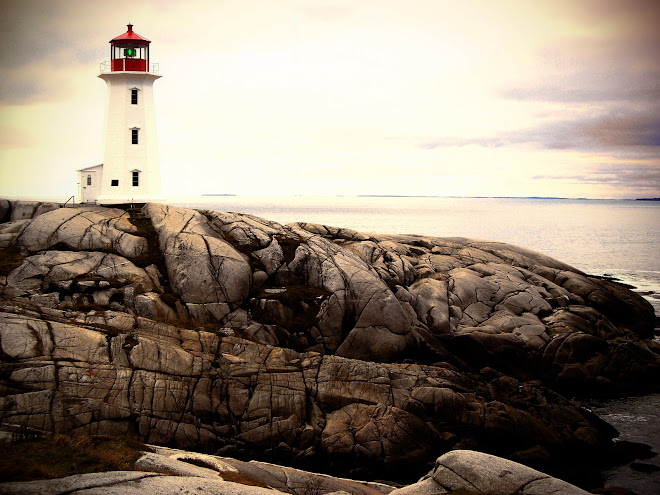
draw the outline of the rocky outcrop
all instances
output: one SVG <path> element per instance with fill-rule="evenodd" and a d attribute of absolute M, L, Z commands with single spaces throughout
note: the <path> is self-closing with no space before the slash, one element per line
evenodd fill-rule
<path fill-rule="evenodd" d="M 544 494 L 585 495 L 589 493 L 566 482 L 519 464 L 483 453 L 457 450 L 444 455 L 438 459 L 432 472 L 415 484 L 389 492 L 393 495 L 423 495 L 454 493 L 482 493 L 492 495 L 539 495 Z"/>
<path fill-rule="evenodd" d="M 157 270 L 153 265 L 144 269 L 137 267 L 128 260 L 117 255 L 94 252 L 46 251 L 41 253 L 27 257 L 22 265 L 8 274 L 5 294 L 27 299 L 37 306 L 63 309 L 82 310 L 100 307 L 122 311 L 128 311 L 143 316 L 164 320 L 174 318 L 174 311 L 163 303 L 155 291 L 160 289 L 157 277 Z"/>
<path fill-rule="evenodd" d="M 76 432 L 131 435 L 152 443 L 241 456 L 256 456 L 300 466 L 324 467 L 358 475 L 396 475 L 422 468 L 441 453 L 457 448 L 474 448 L 532 463 L 606 452 L 616 432 L 591 414 L 553 392 L 552 388 L 585 393 L 651 383 L 660 376 L 660 346 L 650 339 L 655 315 L 646 300 L 617 283 L 589 276 L 547 256 L 505 244 L 456 238 L 369 234 L 307 223 L 283 225 L 253 216 L 149 204 L 141 212 L 95 207 L 57 209 L 0 226 L 0 241 L 20 259 L 0 280 L 0 358 L 0 428 L 6 431 Z"/>
<path fill-rule="evenodd" d="M 147 248 L 146 239 L 132 235 L 137 229 L 129 221 L 127 213 L 123 210 L 90 206 L 75 208 L 62 208 L 40 214 L 30 222 L 26 222 L 17 237 L 16 242 L 21 248 L 29 253 L 33 253 L 50 249 L 64 249 L 76 251 L 100 251 L 112 253 L 128 258 L 136 258 L 143 254 Z"/>
<path fill-rule="evenodd" d="M 247 296 L 250 288 L 252 273 L 248 261 L 228 242 L 211 229 L 205 217 L 196 211 L 153 204 L 149 204 L 145 209 L 159 235 L 160 248 L 165 257 L 170 283 L 174 291 L 194 315 L 198 315 L 200 320 L 213 319 L 222 319 L 238 307 Z"/>
<path fill-rule="evenodd" d="M 0 485 L 0 494 L 7 495 L 101 495 L 140 495 L 147 494 L 178 495 L 182 493 L 202 493 L 210 495 L 273 495 L 280 492 L 264 488 L 245 485 L 228 482 L 224 482 L 221 478 L 211 479 L 195 476 L 172 476 L 145 472 L 118 471 L 112 472 L 75 475 L 66 478 L 41 481 L 8 483 Z"/>
<path fill-rule="evenodd" d="M 249 257 L 254 276 L 253 286 L 267 288 L 263 291 L 254 290 L 248 308 L 256 321 L 277 327 L 258 331 L 268 343 L 381 361 L 399 358 L 418 348 L 420 342 L 444 359 L 453 354 L 453 365 L 466 366 L 477 352 L 480 362 L 527 379 L 530 370 L 567 388 L 583 388 L 620 382 L 629 369 L 617 370 L 618 354 L 642 356 L 645 372 L 658 369 L 658 348 L 649 342 L 638 343 L 652 334 L 653 310 L 642 298 L 609 281 L 593 279 L 560 262 L 528 250 L 502 244 L 455 239 L 373 235 L 311 224 L 282 225 L 245 215 L 205 212 L 213 228 Z M 567 335 L 579 332 L 582 318 L 590 328 L 603 329 L 597 337 L 602 347 L 581 361 L 561 363 L 562 353 L 556 361 L 554 355 Z M 560 314 L 563 322 L 576 315 L 574 325 L 558 326 L 552 316 Z M 585 317 L 586 309 L 597 304 L 599 309 Z M 310 292 L 306 299 L 301 287 Z"/>
<path fill-rule="evenodd" d="M 588 493 L 568 483 L 517 463 L 474 451 L 456 450 L 437 459 L 434 469 L 419 482 L 399 489 L 380 483 L 360 482 L 253 461 L 247 462 L 190 452 L 154 447 L 155 452 L 145 453 L 135 465 L 141 472 L 124 471 L 76 475 L 61 479 L 29 482 L 0 483 L 0 494 L 43 495 L 105 494 L 109 492 L 122 495 L 152 493 L 167 494 L 192 493 L 250 495 L 285 493 L 295 495 L 345 495 L 420 495 L 456 493 L 485 493 L 493 495 L 582 495 Z"/>
<path fill-rule="evenodd" d="M 49 203 L 22 201 L 11 201 L 4 199 L 0 199 L 0 248 L 6 248 L 16 244 L 16 238 L 27 221 L 44 213 L 61 208 L 61 205 L 54 203 Z"/>
<path fill-rule="evenodd" d="M 153 224 L 158 246 L 152 246 L 164 260 L 160 274 L 156 266 L 142 266 L 152 283 L 118 295 L 116 283 L 110 276 L 81 284 L 71 278 L 70 294 L 62 291 L 65 280 L 30 288 L 43 304 L 59 306 L 68 295 L 77 302 L 67 307 L 105 306 L 112 301 L 116 309 L 163 321 L 186 320 L 232 327 L 266 344 L 380 362 L 404 359 L 442 361 L 475 372 L 486 365 L 521 379 L 539 378 L 562 388 L 576 391 L 627 386 L 657 377 L 660 369 L 660 347 L 651 340 L 654 317 L 652 307 L 638 295 L 611 281 L 593 278 L 546 256 L 510 245 L 456 238 L 446 239 L 415 236 L 375 235 L 311 224 L 282 225 L 248 215 L 191 210 L 150 203 L 143 211 Z M 61 208 L 0 227 L 0 241 L 42 258 L 30 257 L 31 271 L 43 259 L 43 250 L 88 253 L 92 265 L 100 251 L 119 256 L 115 266 L 129 266 L 147 259 L 147 239 L 140 237 L 124 210 L 93 207 Z M 26 266 L 10 279 L 10 288 L 27 270 Z"/>
<path fill-rule="evenodd" d="M 302 353 L 199 330 L 188 330 L 108 311 L 75 315 L 54 309 L 31 315 L 14 306 L 13 313 L 0 314 L 0 342 L 3 355 L 3 396 L 0 400 L 0 422 L 5 429 L 100 434 L 133 434 L 148 442 L 233 455 L 255 455 L 292 464 L 316 466 L 323 462 L 340 471 L 372 472 L 414 469 L 454 446 L 476 445 L 510 455 L 537 446 L 547 453 L 586 452 L 607 446 L 613 431 L 595 417 L 558 396 L 493 371 L 474 378 L 449 367 L 408 364 L 381 364 L 310 352 Z"/>
<path fill-rule="evenodd" d="M 188 305 L 194 318 L 228 324 L 236 318 L 235 306 L 248 311 L 248 319 L 239 309 L 239 321 L 264 343 L 382 362 L 405 358 L 441 360 L 475 371 L 486 365 L 521 378 L 541 378 L 563 388 L 577 391 L 638 383 L 644 375 L 649 382 L 660 371 L 660 347 L 651 340 L 654 317 L 652 307 L 644 299 L 612 281 L 592 278 L 550 257 L 511 245 L 456 238 L 444 239 L 415 236 L 374 235 L 312 224 L 281 225 L 251 216 L 207 211 L 195 218 L 240 251 L 252 267 L 252 285 L 245 274 L 240 283 L 244 296 L 249 285 L 250 297 L 236 298 L 233 307 L 206 306 L 203 314 L 197 306 Z M 638 363 L 634 369 L 622 364 L 628 358 Z M 166 217 L 163 206 L 148 206 L 161 212 L 158 218 Z"/>
<path fill-rule="evenodd" d="M 5 204 L 2 205 L 0 212 L 3 210 L 10 215 L 10 221 L 12 222 L 35 218 L 36 217 L 44 213 L 58 209 L 62 207 L 60 203 L 46 202 L 22 201 L 9 201 Z"/>

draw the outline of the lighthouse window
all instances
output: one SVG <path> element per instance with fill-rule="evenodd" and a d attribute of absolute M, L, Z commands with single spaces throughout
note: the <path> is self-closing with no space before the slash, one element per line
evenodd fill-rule
<path fill-rule="evenodd" d="M 131 89 L 131 104 L 136 105 L 138 104 L 138 90 L 136 89 Z"/>
<path fill-rule="evenodd" d="M 92 180 L 91 175 L 89 175 L 88 174 L 86 182 L 89 187 L 92 183 Z"/>
<path fill-rule="evenodd" d="M 139 129 L 131 129 L 131 140 L 132 144 L 138 144 L 138 135 Z"/>
<path fill-rule="evenodd" d="M 132 174 L 132 183 L 133 187 L 135 187 L 139 186 L 139 172 L 137 171 L 133 171 Z"/>
<path fill-rule="evenodd" d="M 119 185 L 119 180 L 114 179 L 112 180 L 111 181 L 111 186 L 113 186 L 114 187 Z"/>

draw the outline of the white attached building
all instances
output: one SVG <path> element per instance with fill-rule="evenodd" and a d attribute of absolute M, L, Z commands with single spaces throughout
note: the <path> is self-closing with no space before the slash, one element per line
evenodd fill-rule
<path fill-rule="evenodd" d="M 92 166 L 78 170 L 78 197 L 81 203 L 96 203 L 101 194 L 101 183 L 103 171 L 103 164 Z"/>
<path fill-rule="evenodd" d="M 102 63 L 100 77 L 107 83 L 107 89 L 103 141 L 103 164 L 78 170 L 79 196 L 81 202 L 106 204 L 137 203 L 163 200 L 157 142 L 153 92 L 153 82 L 162 76 L 157 72 L 157 66 L 149 62 L 149 46 L 151 42 L 134 32 L 130 23 L 127 32 L 111 40 L 111 61 Z"/>

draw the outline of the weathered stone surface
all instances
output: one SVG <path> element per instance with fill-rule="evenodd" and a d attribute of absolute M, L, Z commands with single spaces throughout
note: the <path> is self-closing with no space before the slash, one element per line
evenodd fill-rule
<path fill-rule="evenodd" d="M 430 278 L 425 278 L 417 281 L 408 288 L 409 292 L 415 298 L 410 302 L 414 308 L 419 321 L 427 325 L 430 331 L 435 334 L 444 334 L 450 331 L 447 282 Z"/>
<path fill-rule="evenodd" d="M 103 305 L 114 309 L 136 311 L 135 300 L 137 295 L 155 290 L 152 280 L 146 272 L 126 259 L 113 254 L 97 252 L 46 251 L 26 258 L 21 266 L 11 272 L 7 278 L 6 294 L 30 298 L 33 303 L 46 302 L 43 306 L 60 308 L 81 309 Z M 168 314 L 166 308 L 153 294 L 138 301 L 138 315 L 142 311 L 153 316 Z M 147 305 L 147 299 L 153 304 Z"/>
<path fill-rule="evenodd" d="M 352 403 L 328 415 L 322 437 L 322 448 L 332 455 L 343 455 L 360 459 L 362 463 L 377 462 L 396 463 L 405 462 L 409 463 L 422 462 L 428 457 L 430 448 L 435 443 L 440 442 L 440 436 L 433 426 L 427 424 L 416 416 L 398 408 L 381 404 L 371 405 Z"/>
<path fill-rule="evenodd" d="M 660 373 L 660 348 L 650 340 L 653 324 L 652 308 L 640 297 L 612 282 L 590 278 L 565 264 L 538 253 L 504 244 L 458 238 L 444 239 L 416 236 L 363 234 L 345 229 L 304 223 L 285 226 L 249 215 L 208 211 L 202 213 L 151 204 L 145 209 L 159 232 L 173 291 L 180 296 L 190 317 L 204 323 L 215 322 L 244 331 L 265 343 L 377 361 L 389 361 L 431 350 L 440 358 L 458 366 L 490 366 L 523 378 L 530 378 L 529 370 L 534 368 L 536 377 L 555 382 L 558 386 L 587 390 L 600 383 L 638 382 L 639 373 L 650 373 L 648 381 Z M 593 354 L 578 363 L 552 359 L 566 333 L 585 332 L 595 336 Z M 618 357 L 635 353 L 641 361 L 633 374 L 625 366 L 617 369 Z"/>
<path fill-rule="evenodd" d="M 182 451 L 169 455 L 147 452 L 142 455 L 135 464 L 136 468 L 145 471 L 154 471 L 179 476 L 190 476 L 206 478 L 218 480 L 221 479 L 220 472 L 239 472 L 234 467 L 218 458 L 213 456 L 195 453 L 186 453 Z"/>
<path fill-rule="evenodd" d="M 177 318 L 176 312 L 171 308 L 161 301 L 159 295 L 153 292 L 146 292 L 146 293 L 135 296 L 134 303 L 135 310 L 138 315 L 158 321 L 170 321 Z"/>
<path fill-rule="evenodd" d="M 7 313 L 0 320 L 0 344 L 5 360 L 0 403 L 0 424 L 7 428 L 65 432 L 84 431 L 94 434 L 123 434 L 133 431 L 144 441 L 229 454 L 243 452 L 311 466 L 322 458 L 339 470 L 359 466 L 390 470 L 420 463 L 452 447 L 459 440 L 487 446 L 505 436 L 516 451 L 542 444 L 549 452 L 582 451 L 606 446 L 612 430 L 558 396 L 544 394 L 542 389 L 497 374 L 476 380 L 449 368 L 416 365 L 382 364 L 275 348 L 203 331 L 181 329 L 139 317 L 130 325 L 111 317 L 71 318 L 52 309 L 49 318 Z"/>
<path fill-rule="evenodd" d="M 210 495 L 270 495 L 281 492 L 274 490 L 211 479 L 194 476 L 172 476 L 150 473 L 122 472 L 113 472 L 76 475 L 65 478 L 53 480 L 0 484 L 0 494 L 13 495 L 138 495 L 151 494 L 174 495 L 197 493 L 202 493 Z"/>
<path fill-rule="evenodd" d="M 160 248 L 165 257 L 170 283 L 174 292 L 178 294 L 185 303 L 201 304 L 212 303 L 228 303 L 232 309 L 244 301 L 250 288 L 251 278 L 250 266 L 243 256 L 231 245 L 215 233 L 203 215 L 195 211 L 153 204 L 145 206 L 145 214 L 151 219 L 160 239 Z"/>
<path fill-rule="evenodd" d="M 352 252 L 341 248 L 318 235 L 314 235 L 296 226 L 284 227 L 276 223 L 245 215 L 206 212 L 215 228 L 238 244 L 241 249 L 248 252 L 255 265 L 261 266 L 269 278 L 260 283 L 266 286 L 282 286 L 285 291 L 291 286 L 303 286 L 325 291 L 326 295 L 311 291 L 310 300 L 320 297 L 322 302 L 310 317 L 309 325 L 304 331 L 310 344 L 343 356 L 368 359 L 389 360 L 407 349 L 412 343 L 411 330 L 413 326 L 410 318 L 375 270 Z M 282 319 L 270 311 L 272 304 L 267 308 L 258 299 L 255 304 L 261 305 L 262 314 L 268 314 L 270 319 L 282 323 Z"/>
<path fill-rule="evenodd" d="M 10 221 L 13 222 L 33 218 L 47 212 L 61 208 L 61 205 L 57 203 L 47 202 L 41 202 L 23 201 L 17 200 L 19 201 L 11 201 L 11 214 Z"/>
<path fill-rule="evenodd" d="M 137 229 L 128 221 L 128 215 L 124 210 L 104 208 L 93 206 L 81 206 L 73 208 L 62 208 L 39 215 L 31 221 L 26 223 L 15 242 L 29 253 L 34 253 L 42 250 L 64 248 L 76 251 L 101 251 L 113 253 L 132 259 L 144 254 L 147 248 L 147 241 L 143 238 L 132 235 Z"/>
<path fill-rule="evenodd" d="M 111 472 L 77 475 L 59 479 L 28 482 L 0 483 L 0 494 L 41 495 L 98 494 L 136 494 L 153 493 L 164 494 L 195 493 L 253 495 L 280 493 L 374 495 L 442 495 L 458 491 L 504 495 L 582 495 L 588 493 L 571 484 L 511 461 L 473 451 L 459 450 L 443 455 L 436 462 L 435 468 L 419 482 L 399 489 L 380 483 L 359 482 L 255 461 L 247 462 L 177 450 L 155 447 L 155 452 L 144 453 L 135 465 L 141 472 Z M 222 476 L 242 481 L 240 483 L 223 480 Z"/>
<path fill-rule="evenodd" d="M 0 302 L 7 312 L 0 320 L 0 424 L 3 429 L 131 434 L 149 442 L 268 458 L 303 466 L 323 462 L 326 468 L 380 472 L 422 465 L 451 448 L 477 448 L 540 462 L 569 453 L 605 450 L 615 432 L 594 417 L 539 384 L 585 393 L 651 383 L 660 378 L 660 345 L 648 339 L 655 319 L 648 303 L 621 285 L 589 276 L 544 255 L 509 245 L 456 238 L 368 234 L 316 224 L 283 225 L 247 215 L 148 205 L 144 208 L 156 235 L 144 234 L 152 244 L 134 261 L 159 265 L 137 266 L 126 257 L 104 251 L 131 251 L 120 242 L 101 240 L 134 231 L 123 211 L 94 208 L 70 217 L 75 209 L 60 209 L 2 227 L 9 242 L 42 252 L 29 256 L 0 283 Z M 76 251 L 89 231 L 74 226 L 82 222 L 107 228 L 88 251 Z M 71 224 L 70 252 L 51 249 L 65 244 L 64 226 Z"/>
<path fill-rule="evenodd" d="M 7 280 L 8 286 L 26 291 L 47 290 L 50 285 L 69 281 L 86 282 L 97 282 L 104 279 L 116 281 L 120 284 L 139 282 L 145 288 L 152 289 L 153 285 L 150 278 L 143 269 L 138 268 L 126 259 L 115 255 L 95 252 L 48 251 L 44 253 L 28 257 L 20 267 L 10 273 Z M 83 284 L 79 287 L 83 289 L 89 286 Z"/>
<path fill-rule="evenodd" d="M 555 270 L 542 266 L 536 266 L 533 271 L 561 287 L 574 296 L 578 302 L 590 306 L 602 315 L 603 319 L 619 327 L 626 329 L 643 338 L 653 338 L 653 324 L 649 325 L 649 321 L 653 321 L 654 315 L 653 307 L 642 298 L 625 287 L 609 280 L 589 277 L 574 270 Z"/>
<path fill-rule="evenodd" d="M 461 491 L 468 493 L 486 493 L 490 495 L 586 495 L 588 492 L 568 483 L 517 463 L 490 455 L 474 451 L 456 450 L 439 457 L 431 473 L 418 483 L 389 492 L 393 495 L 439 495 Z"/>
<path fill-rule="evenodd" d="M 385 495 L 395 489 L 387 484 L 348 480 L 273 464 L 255 461 L 246 462 L 231 458 L 207 455 L 162 447 L 150 446 L 155 452 L 145 454 L 136 465 L 141 469 L 163 473 L 182 475 L 195 475 L 212 479 L 224 477 L 228 480 L 240 479 L 286 493 L 334 493 L 343 491 L 355 495 Z"/>
<path fill-rule="evenodd" d="M 144 473 L 127 471 L 96 473 L 76 475 L 58 479 L 26 482 L 8 483 L 0 483 L 0 494 L 7 495 L 60 495 L 72 493 L 78 493 L 81 491 L 101 487 L 112 487 L 129 482 L 146 479 L 157 475 L 153 473 Z"/>

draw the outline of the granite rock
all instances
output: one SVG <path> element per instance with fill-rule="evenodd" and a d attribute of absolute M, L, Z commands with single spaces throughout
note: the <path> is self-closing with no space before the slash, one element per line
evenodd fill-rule
<path fill-rule="evenodd" d="M 237 308 L 245 299 L 250 289 L 251 271 L 249 263 L 232 245 L 212 230 L 207 219 L 200 213 L 195 211 L 155 204 L 145 206 L 144 212 L 151 220 L 159 236 L 160 248 L 165 257 L 170 283 L 174 292 L 187 304 L 208 304 L 225 303 L 231 308 Z"/>
<path fill-rule="evenodd" d="M 641 296 L 614 282 L 593 277 L 542 254 L 505 244 L 457 238 L 372 234 L 308 223 L 283 225 L 249 215 L 193 210 L 149 203 L 142 212 L 150 221 L 138 231 L 123 210 L 96 207 L 38 212 L 37 206 L 11 210 L 26 218 L 0 226 L 0 241 L 23 249 L 22 264 L 0 279 L 0 431 L 125 433 L 151 443 L 233 455 L 254 456 L 295 465 L 374 474 L 417 470 L 452 448 L 475 448 L 532 462 L 608 451 L 615 430 L 551 389 L 583 393 L 622 390 L 660 379 L 660 346 L 651 340 L 654 321 L 652 308 Z"/>
<path fill-rule="evenodd" d="M 585 495 L 589 493 L 571 484 L 520 464 L 490 455 L 473 451 L 457 450 L 446 454 L 437 459 L 435 467 L 427 477 L 412 485 L 389 492 L 393 495 L 440 495 L 457 492 L 464 493 L 486 493 L 490 495 Z"/>
<path fill-rule="evenodd" d="M 0 408 L 0 423 L 4 430 L 102 434 L 133 434 L 145 442 L 233 455 L 245 452 L 264 458 L 308 467 L 324 462 L 327 468 L 350 472 L 362 469 L 393 472 L 424 463 L 458 444 L 473 443 L 487 449 L 506 437 L 510 454 L 539 445 L 551 452 L 586 452 L 606 447 L 615 432 L 581 408 L 537 386 L 492 372 L 476 378 L 444 366 L 375 363 L 310 352 L 302 353 L 201 330 L 187 330 L 139 317 L 126 320 L 112 314 L 87 315 L 53 309 L 39 316 L 26 314 L 18 307 L 10 307 L 11 313 L 0 314 L 0 345 L 4 362 Z"/>
<path fill-rule="evenodd" d="M 25 482 L 0 483 L 0 494 L 39 495 L 113 494 L 122 495 L 151 493 L 168 494 L 192 493 L 258 495 L 270 493 L 344 495 L 443 495 L 449 493 L 486 493 L 496 495 L 582 495 L 588 493 L 568 483 L 517 463 L 478 452 L 462 450 L 453 451 L 437 459 L 434 469 L 418 482 L 398 489 L 382 483 L 362 482 L 253 461 L 245 462 L 239 460 L 164 448 L 153 447 L 154 452 L 145 453 L 136 463 L 137 472 L 126 471 L 82 474 L 59 479 Z"/>
<path fill-rule="evenodd" d="M 57 203 L 26 201 L 16 200 L 18 201 L 10 201 L 10 220 L 11 222 L 34 218 L 44 213 L 61 208 L 63 206 Z"/>
<path fill-rule="evenodd" d="M 32 253 L 50 249 L 66 249 L 76 251 L 100 251 L 112 253 L 128 258 L 133 259 L 145 253 L 148 244 L 144 238 L 133 235 L 137 229 L 129 222 L 129 216 L 125 211 L 114 208 L 103 208 L 95 206 L 80 206 L 75 208 L 61 208 L 40 214 L 25 224 L 16 240 L 17 244 L 27 252 Z"/>

